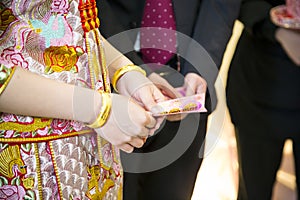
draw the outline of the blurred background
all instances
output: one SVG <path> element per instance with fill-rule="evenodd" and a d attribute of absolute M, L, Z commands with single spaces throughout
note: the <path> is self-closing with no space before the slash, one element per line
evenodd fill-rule
<path fill-rule="evenodd" d="M 236 21 L 231 39 L 227 47 L 221 68 L 219 76 L 216 82 L 217 95 L 219 102 L 216 110 L 211 115 L 209 120 L 205 151 L 205 155 L 203 163 L 197 177 L 192 200 L 235 200 L 237 195 L 238 181 L 238 164 L 234 129 L 227 108 L 225 98 L 225 91 L 228 67 L 235 49 L 236 44 L 240 36 L 243 26 L 239 21 Z M 297 199 L 293 157 L 292 152 L 292 142 L 288 140 L 285 145 L 283 158 L 280 169 L 277 174 L 277 181 L 274 186 L 273 196 L 272 200 L 295 200 Z"/>

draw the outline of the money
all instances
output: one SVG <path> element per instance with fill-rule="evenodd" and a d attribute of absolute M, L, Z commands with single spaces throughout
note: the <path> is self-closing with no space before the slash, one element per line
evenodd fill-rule
<path fill-rule="evenodd" d="M 205 101 L 205 95 L 204 93 L 202 94 L 198 94 L 190 96 L 173 99 L 161 102 L 160 102 L 155 106 L 151 109 L 152 115 L 155 116 L 163 116 L 176 114 L 191 113 L 207 112 L 207 111 L 204 105 Z"/>

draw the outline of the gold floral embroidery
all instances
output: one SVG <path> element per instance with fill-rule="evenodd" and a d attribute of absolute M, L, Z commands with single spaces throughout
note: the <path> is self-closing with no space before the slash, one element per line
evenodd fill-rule
<path fill-rule="evenodd" d="M 0 10 L 0 29 L 1 31 L 5 31 L 6 30 L 10 23 L 16 20 L 16 18 L 13 14 L 11 10 L 7 8 L 3 8 L 5 9 Z"/>
<path fill-rule="evenodd" d="M 104 181 L 104 183 L 101 193 L 102 200 L 103 199 L 105 195 L 108 191 L 110 188 L 114 187 L 115 184 L 113 180 L 109 179 L 108 179 Z"/>
<path fill-rule="evenodd" d="M 26 173 L 26 169 L 23 161 L 22 161 L 20 153 L 19 146 L 15 145 L 16 146 L 10 146 L 3 150 L 0 154 L 0 174 L 1 174 L 8 178 L 12 178 L 18 175 L 18 173 L 24 174 Z"/>
<path fill-rule="evenodd" d="M 88 198 L 93 199 L 103 199 L 101 198 L 100 197 L 100 193 L 98 181 L 100 177 L 100 167 L 96 165 L 97 166 L 87 167 L 87 171 L 90 175 L 91 176 L 89 181 L 88 184 L 88 190 L 86 194 Z"/>
<path fill-rule="evenodd" d="M 0 136 L 0 142 L 11 143 L 19 143 L 38 142 L 42 142 L 54 140 L 71 137 L 77 136 L 79 135 L 91 133 L 91 130 L 84 130 L 79 132 L 75 132 L 59 135 L 54 135 L 41 137 L 35 138 L 1 138 Z"/>
<path fill-rule="evenodd" d="M 97 164 L 96 166 L 88 167 L 87 166 L 87 170 L 91 177 L 88 183 L 88 190 L 86 194 L 89 199 L 99 199 L 99 200 L 103 199 L 108 190 L 115 185 L 114 181 L 113 181 L 110 179 L 108 179 L 104 180 L 104 183 L 101 191 L 100 193 L 99 184 L 100 172 L 100 168 Z"/>
<path fill-rule="evenodd" d="M 31 132 L 45 127 L 50 125 L 52 121 L 52 119 L 50 119 L 42 121 L 42 119 L 40 118 L 34 118 L 34 122 L 31 124 L 21 124 L 14 122 L 10 122 L 0 123 L 0 130 L 12 130 L 22 132 Z"/>
<path fill-rule="evenodd" d="M 79 47 L 59 46 L 50 46 L 52 47 L 47 48 L 44 53 L 44 59 L 46 67 L 45 72 L 49 74 L 55 72 L 70 71 L 74 72 L 78 72 L 76 64 L 79 57 L 83 54 L 83 50 Z"/>
<path fill-rule="evenodd" d="M 32 189 L 34 185 L 34 178 L 33 177 L 30 177 L 22 179 L 23 184 L 26 189 Z"/>

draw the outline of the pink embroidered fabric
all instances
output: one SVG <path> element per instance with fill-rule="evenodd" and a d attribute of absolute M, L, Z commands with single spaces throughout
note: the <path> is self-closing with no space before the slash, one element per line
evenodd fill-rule
<path fill-rule="evenodd" d="M 122 169 L 120 163 L 119 150 L 79 122 L 56 119 L 46 119 L 29 116 L 20 116 L 8 113 L 0 113 L 0 199 L 14 200 L 19 199 L 37 199 L 46 200 L 71 199 L 75 200 L 88 199 L 107 199 L 111 200 L 122 199 Z M 100 34 L 98 30 L 99 23 L 95 0 L 1 0 L 0 5 L 0 59 L 1 73 L 10 72 L 13 67 L 19 67 L 48 78 L 79 86 L 103 90 L 104 85 L 102 73 L 100 44 L 98 40 Z M 96 70 L 101 74 L 95 74 Z"/>

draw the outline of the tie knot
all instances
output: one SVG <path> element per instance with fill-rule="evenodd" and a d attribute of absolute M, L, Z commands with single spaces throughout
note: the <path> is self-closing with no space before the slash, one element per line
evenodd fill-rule
<path fill-rule="evenodd" d="M 141 24 L 142 24 L 142 27 L 157 27 L 166 28 L 170 29 L 175 30 L 175 24 L 174 13 L 172 4 L 171 0 L 165 0 L 167 1 L 159 0 L 149 0 L 145 2 L 144 13 Z"/>

